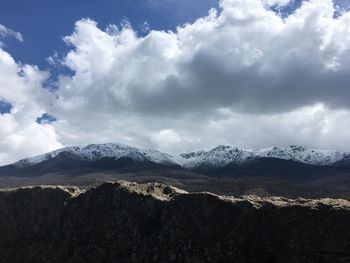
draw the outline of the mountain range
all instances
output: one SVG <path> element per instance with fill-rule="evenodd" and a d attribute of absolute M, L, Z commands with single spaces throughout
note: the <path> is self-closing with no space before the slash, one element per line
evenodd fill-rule
<path fill-rule="evenodd" d="M 257 194 L 263 196 L 283 195 L 290 198 L 303 197 L 310 198 L 329 197 L 350 199 L 350 153 L 346 152 L 330 150 L 319 150 L 298 146 L 275 147 L 256 149 L 241 149 L 236 147 L 220 145 L 210 150 L 205 150 L 175 155 L 160 152 L 156 150 L 142 149 L 121 144 L 109 143 L 107 144 L 93 144 L 81 146 L 69 146 L 41 155 L 24 159 L 14 163 L 0 167 L 0 188 L 47 184 L 88 186 L 100 184 L 106 181 L 129 180 L 142 183 L 156 181 L 171 184 L 189 191 L 208 191 L 220 194 L 240 195 L 249 194 Z"/>
<path fill-rule="evenodd" d="M 350 167 L 350 153 L 331 150 L 321 150 L 311 149 L 299 146 L 277 147 L 254 149 L 241 149 L 236 147 L 220 145 L 208 151 L 204 150 L 176 155 L 172 155 L 155 150 L 143 149 L 120 144 L 109 143 L 107 144 L 92 144 L 84 146 L 69 146 L 41 155 L 24 159 L 6 166 L 0 167 L 0 176 L 7 176 L 11 175 L 24 176 L 33 173 L 39 175 L 50 172 L 63 170 L 86 169 L 105 169 L 128 168 L 146 169 L 163 168 L 167 167 L 172 168 L 185 169 L 206 174 L 214 173 L 218 174 L 251 170 L 252 168 L 261 172 L 267 170 L 284 172 L 288 170 L 301 170 L 337 168 L 337 169 Z"/>

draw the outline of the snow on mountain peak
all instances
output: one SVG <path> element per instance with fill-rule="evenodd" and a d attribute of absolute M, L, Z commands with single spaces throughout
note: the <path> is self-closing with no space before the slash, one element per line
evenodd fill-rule
<path fill-rule="evenodd" d="M 312 165 L 324 165 L 322 166 L 330 165 L 341 160 L 350 155 L 350 154 L 344 152 L 328 150 L 322 150 L 310 149 L 300 146 L 293 145 L 285 147 L 275 147 L 256 149 L 252 149 L 246 150 L 231 146 L 220 145 L 208 151 L 201 151 L 196 154 L 192 153 L 188 154 L 182 154 L 182 165 L 187 168 L 191 169 L 204 166 L 209 166 L 215 168 L 223 167 L 229 163 L 236 164 L 241 164 L 247 161 L 259 158 L 274 158 L 294 161 Z"/>
<path fill-rule="evenodd" d="M 24 165 L 33 165 L 56 157 L 61 154 L 69 154 L 72 158 L 76 158 L 80 160 L 93 161 L 99 160 L 103 158 L 113 158 L 118 159 L 124 157 L 140 162 L 149 161 L 160 164 L 169 165 L 179 165 L 189 169 L 194 169 L 199 167 L 218 168 L 223 167 L 229 164 L 241 164 L 259 158 L 274 158 L 294 161 L 312 165 L 331 165 L 337 162 L 350 159 L 350 153 L 342 152 L 338 151 L 310 149 L 300 146 L 293 145 L 285 147 L 275 147 L 255 149 L 241 149 L 236 147 L 224 145 L 220 145 L 208 151 L 202 150 L 173 156 L 154 150 L 141 149 L 120 144 L 109 143 L 107 144 L 92 144 L 84 146 L 70 146 L 51 152 L 31 158 L 23 159 L 15 164 L 19 166 Z"/>
<path fill-rule="evenodd" d="M 342 159 L 347 153 L 336 151 L 329 150 L 325 150 L 309 149 L 304 147 L 292 145 L 287 147 L 274 147 L 262 149 L 257 149 L 252 151 L 258 156 L 261 157 L 267 157 L 283 159 L 296 161 L 308 164 L 315 165 L 330 165 Z"/>
<path fill-rule="evenodd" d="M 162 153 L 156 150 L 151 150 L 141 149 L 120 144 L 110 143 L 106 144 L 91 144 L 84 146 L 68 146 L 48 153 L 30 158 L 24 159 L 16 163 L 18 165 L 30 165 L 42 162 L 56 157 L 61 154 L 70 154 L 71 156 L 81 160 L 91 161 L 95 161 L 104 158 L 115 158 L 116 160 L 123 157 L 130 158 L 135 161 L 150 161 L 161 164 L 170 165 L 177 165 L 172 159 L 170 155 Z"/>
<path fill-rule="evenodd" d="M 182 159 L 181 164 L 186 168 L 192 169 L 200 166 L 211 167 L 222 167 L 228 164 L 233 162 L 237 163 L 241 163 L 253 156 L 253 154 L 245 150 L 240 149 L 236 147 L 220 145 L 208 151 L 199 151 L 195 153 L 185 154 L 181 154 Z"/>

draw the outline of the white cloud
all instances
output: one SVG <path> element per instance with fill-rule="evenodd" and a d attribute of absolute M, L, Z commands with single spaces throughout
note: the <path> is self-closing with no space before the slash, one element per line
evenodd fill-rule
<path fill-rule="evenodd" d="M 21 33 L 14 31 L 8 28 L 1 24 L 0 25 L 0 37 L 6 37 L 8 36 L 15 37 L 18 41 L 23 42 L 23 38 Z"/>
<path fill-rule="evenodd" d="M 268 6 L 284 6 L 288 5 L 293 4 L 295 0 L 263 0 L 263 3 Z"/>
<path fill-rule="evenodd" d="M 61 78 L 59 94 L 63 105 L 74 101 L 73 105 L 87 106 L 94 102 L 97 95 L 102 95 L 105 107 L 109 106 L 115 109 L 155 114 L 161 111 L 177 113 L 182 110 L 188 112 L 202 107 L 214 109 L 218 107 L 231 107 L 242 111 L 263 112 L 287 111 L 319 101 L 331 107 L 347 106 L 347 102 L 342 99 L 349 91 L 343 81 L 350 80 L 347 73 L 350 41 L 346 33 L 349 29 L 350 12 L 336 19 L 333 16 L 334 9 L 331 0 L 312 0 L 303 4 L 297 11 L 285 20 L 266 8 L 263 2 L 256 0 L 225 0 L 221 2 L 222 12 L 218 13 L 213 9 L 207 17 L 199 19 L 194 23 L 178 28 L 177 32 L 152 31 L 145 37 L 139 37 L 131 27 L 124 27 L 112 34 L 99 29 L 94 21 L 88 20 L 77 21 L 75 32 L 65 40 L 74 47 L 64 59 L 64 64 L 77 73 L 71 78 Z"/>
<path fill-rule="evenodd" d="M 186 135 L 184 132 L 181 136 L 173 130 L 171 129 L 163 129 L 158 132 L 152 133 L 151 138 L 151 145 L 157 149 L 164 152 L 174 152 L 183 153 L 184 150 L 192 150 L 194 145 L 198 144 L 200 143 L 199 136 L 194 136 Z M 173 127 L 176 128 L 178 131 L 178 127 Z M 189 145 L 190 147 L 186 146 Z"/>
<path fill-rule="evenodd" d="M 272 145 L 280 146 L 287 145 L 301 145 L 317 148 L 349 150 L 350 137 L 347 134 L 347 130 L 350 125 L 350 115 L 349 111 L 341 110 L 331 110 L 320 103 L 314 105 L 300 108 L 287 113 L 268 115 L 243 114 L 235 113 L 228 109 L 221 109 L 216 117 L 211 120 L 208 127 L 213 133 L 215 139 L 211 146 L 219 144 L 233 143 L 238 146 L 251 148 L 258 147 L 269 147 Z"/>
<path fill-rule="evenodd" d="M 348 87 L 350 82 L 349 71 L 350 40 L 347 36 L 350 29 L 350 12 L 337 18 L 333 16 L 334 8 L 331 0 L 311 0 L 305 3 L 285 20 L 268 9 L 267 5 L 278 4 L 288 4 L 289 1 L 223 0 L 219 11 L 212 9 L 207 16 L 178 28 L 176 32 L 152 31 L 145 37 L 141 37 L 128 25 L 104 31 L 98 28 L 96 22 L 86 19 L 78 21 L 73 34 L 64 39 L 73 48 L 62 60 L 65 65 L 75 72 L 74 77 L 61 76 L 57 94 L 59 98 L 54 108 L 55 113 L 60 121 L 54 124 L 63 144 L 102 141 L 119 141 L 147 147 L 170 148 L 166 139 L 170 132 L 181 141 L 185 138 L 200 138 L 195 140 L 190 139 L 185 143 L 188 149 L 215 144 L 219 142 L 251 146 L 255 145 L 299 143 L 323 147 L 341 146 L 330 132 L 308 137 L 299 131 L 319 132 L 318 125 L 310 121 L 307 114 L 302 118 L 296 113 L 318 103 L 335 116 L 343 116 L 345 123 L 347 116 L 339 113 L 343 108 L 348 108 L 347 98 L 350 94 Z M 227 109 L 231 112 L 230 123 L 236 123 L 239 134 L 233 133 L 230 126 L 211 126 L 220 109 Z M 275 132 L 273 136 L 262 136 L 270 131 L 269 127 L 276 127 L 281 133 Z M 74 136 L 67 136 L 72 128 Z M 324 123 L 316 118 L 315 122 Z M 332 126 L 326 129 L 332 132 Z M 299 122 L 294 123 L 293 118 Z"/>
<path fill-rule="evenodd" d="M 0 101 L 4 101 L 11 104 L 12 108 L 10 113 L 0 115 L 0 164 L 6 164 L 29 156 L 38 154 L 58 148 L 62 145 L 57 141 L 57 137 L 54 128 L 50 125 L 40 125 L 35 122 L 36 118 L 42 115 L 48 107 L 51 100 L 51 94 L 42 88 L 42 84 L 48 76 L 46 72 L 42 72 L 35 66 L 17 64 L 12 57 L 12 56 L 0 48 Z"/>

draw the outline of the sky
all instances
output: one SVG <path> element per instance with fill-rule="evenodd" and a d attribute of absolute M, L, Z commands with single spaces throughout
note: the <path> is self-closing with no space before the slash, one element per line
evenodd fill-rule
<path fill-rule="evenodd" d="M 153 148 L 173 154 L 214 147 L 222 143 L 247 148 L 294 145 L 325 149 L 350 150 L 350 73 L 350 0 L 220 0 L 145 0 L 123 1 L 63 0 L 52 2 L 41 0 L 26 1 L 2 0 L 0 11 L 0 165 L 69 145 L 115 142 L 143 148 Z"/>

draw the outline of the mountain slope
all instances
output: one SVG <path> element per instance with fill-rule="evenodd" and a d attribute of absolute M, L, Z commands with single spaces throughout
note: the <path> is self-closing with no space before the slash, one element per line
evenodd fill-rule
<path fill-rule="evenodd" d="M 160 152 L 156 150 L 150 150 L 138 149 L 138 148 L 120 144 L 108 143 L 110 144 L 92 144 L 85 146 L 70 146 L 48 153 L 31 158 L 24 159 L 14 164 L 20 166 L 31 165 L 35 164 L 55 158 L 63 153 L 70 154 L 72 158 L 75 158 L 84 161 L 95 161 L 100 160 L 104 158 L 111 158 L 116 159 L 125 158 L 129 158 L 136 162 L 144 162 L 148 161 L 161 164 L 169 165 L 173 165 L 177 164 L 171 159 L 171 156 Z"/>
<path fill-rule="evenodd" d="M 146 150 L 119 144 L 93 144 L 85 146 L 71 146 L 31 158 L 26 158 L 8 166 L 0 167 L 0 175 L 7 176 L 34 176 L 65 171 L 70 171 L 73 173 L 80 173 L 92 170 L 98 171 L 103 170 L 123 169 L 126 171 L 134 170 L 157 169 L 161 169 L 165 167 L 179 167 L 171 158 L 171 156 L 155 150 Z"/>
<path fill-rule="evenodd" d="M 110 144 L 92 144 L 85 146 L 71 146 L 38 156 L 21 160 L 8 166 L 0 167 L 0 176 L 33 176 L 61 172 L 69 172 L 73 174 L 83 173 L 87 171 L 100 171 L 117 170 L 123 172 L 129 172 L 151 170 L 165 170 L 169 168 L 184 169 L 207 175 L 222 175 L 239 176 L 243 175 L 256 176 L 275 176 L 285 178 L 312 177 L 318 174 L 328 172 L 330 167 L 337 173 L 339 169 L 350 170 L 350 154 L 346 152 L 310 149 L 298 146 L 276 147 L 257 149 L 240 149 L 236 147 L 220 145 L 208 151 L 203 150 L 174 156 L 154 150 L 141 149 L 125 145 L 109 143 Z"/>
<path fill-rule="evenodd" d="M 215 169 L 224 167 L 228 165 L 240 165 L 249 163 L 255 160 L 265 158 L 263 159 L 269 158 L 287 160 L 314 166 L 330 166 L 346 160 L 348 163 L 350 154 L 345 152 L 326 150 L 316 150 L 298 146 L 278 147 L 245 150 L 230 146 L 225 146 L 221 145 L 208 151 L 202 151 L 185 154 L 180 154 L 180 163 L 185 167 L 189 169 Z"/>

